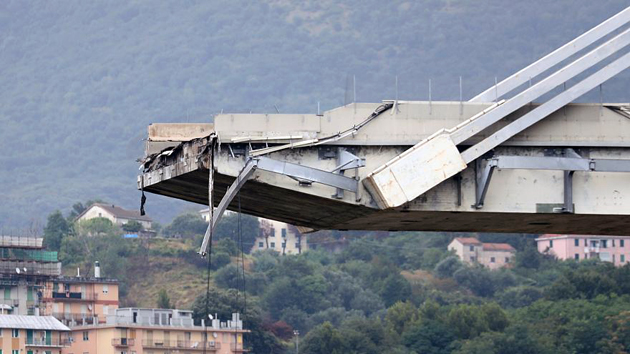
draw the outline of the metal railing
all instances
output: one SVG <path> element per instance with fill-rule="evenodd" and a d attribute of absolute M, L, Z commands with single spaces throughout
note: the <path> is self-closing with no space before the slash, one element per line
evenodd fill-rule
<path fill-rule="evenodd" d="M 94 301 L 98 299 L 98 294 L 96 293 L 69 292 L 68 292 L 52 292 L 52 298 L 58 300 L 81 301 L 79 300 L 90 301 Z"/>
<path fill-rule="evenodd" d="M 127 346 L 131 346 L 135 345 L 135 339 L 133 338 L 113 338 L 112 341 L 112 345 L 115 346 L 122 347 Z"/>
<path fill-rule="evenodd" d="M 31 338 L 26 340 L 26 346 L 49 347 L 66 347 L 70 345 L 69 339 L 48 338 Z"/>
<path fill-rule="evenodd" d="M 231 351 L 236 352 L 247 352 L 251 350 L 247 348 L 244 348 L 242 343 L 231 343 L 230 346 Z"/>
<path fill-rule="evenodd" d="M 191 350 L 204 350 L 204 343 L 206 350 L 211 350 L 220 349 L 221 342 L 209 341 L 205 342 L 201 341 L 173 340 L 143 340 L 142 343 L 143 347 L 152 348 L 180 349 Z"/>
<path fill-rule="evenodd" d="M 90 314 L 63 313 L 54 313 L 54 312 L 50 314 L 44 311 L 41 315 L 50 315 L 54 317 L 60 321 L 64 324 L 68 326 L 77 325 L 89 325 L 98 324 L 99 320 L 98 316 Z"/>

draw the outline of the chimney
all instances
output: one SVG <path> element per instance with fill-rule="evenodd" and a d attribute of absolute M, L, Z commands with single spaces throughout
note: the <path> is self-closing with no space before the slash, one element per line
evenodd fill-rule
<path fill-rule="evenodd" d="M 100 265 L 98 261 L 95 261 L 94 276 L 96 278 L 100 278 Z"/>
<path fill-rule="evenodd" d="M 80 277 L 80 269 L 81 268 L 77 267 L 77 277 Z"/>

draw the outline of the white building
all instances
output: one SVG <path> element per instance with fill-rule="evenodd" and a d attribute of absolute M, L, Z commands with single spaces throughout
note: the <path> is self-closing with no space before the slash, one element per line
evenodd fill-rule
<path fill-rule="evenodd" d="M 258 218 L 259 222 L 259 233 L 253 246 L 251 252 L 268 249 L 276 251 L 282 254 L 298 254 L 308 249 L 307 237 L 303 236 L 296 227 L 289 224 L 273 220 Z M 201 217 L 207 222 L 209 222 L 209 208 L 200 210 Z"/>
<path fill-rule="evenodd" d="M 480 264 L 491 269 L 497 269 L 508 265 L 512 262 L 516 251 L 512 246 L 506 243 L 483 243 L 473 237 L 463 237 L 461 238 L 455 238 L 448 246 L 448 251 L 454 251 L 463 263 L 472 264 Z"/>
<path fill-rule="evenodd" d="M 121 226 L 130 222 L 133 221 L 140 223 L 145 230 L 150 230 L 151 228 L 152 219 L 145 215 L 140 215 L 140 211 L 131 210 L 127 210 L 111 204 L 98 203 L 94 203 L 83 211 L 76 219 L 79 220 L 89 220 L 95 218 L 106 218 L 116 225 Z"/>

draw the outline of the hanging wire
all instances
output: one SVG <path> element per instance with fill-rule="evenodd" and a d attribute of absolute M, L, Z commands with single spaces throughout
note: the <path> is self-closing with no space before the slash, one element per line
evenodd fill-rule
<path fill-rule="evenodd" d="M 241 206 L 240 191 L 238 194 L 238 238 L 241 256 L 241 267 L 243 279 L 242 278 L 243 290 L 243 296 L 244 300 L 243 307 L 243 316 L 245 316 L 246 311 L 247 307 L 247 303 L 246 280 L 245 275 L 244 256 L 244 252 L 242 232 Z"/>
<path fill-rule="evenodd" d="M 209 318 L 209 306 L 210 284 L 211 263 L 212 257 L 212 250 L 213 230 L 214 210 L 213 197 L 214 193 L 213 189 L 214 179 L 214 156 L 215 140 L 213 140 L 211 146 L 210 153 L 209 184 L 208 188 L 209 194 L 209 218 L 210 226 L 209 224 L 210 231 L 208 249 L 207 253 L 208 257 L 206 273 L 206 285 L 205 308 L 205 318 L 203 318 L 204 324 Z M 207 350 L 208 335 L 207 324 L 204 327 L 204 333 L 203 354 L 206 354 Z"/>

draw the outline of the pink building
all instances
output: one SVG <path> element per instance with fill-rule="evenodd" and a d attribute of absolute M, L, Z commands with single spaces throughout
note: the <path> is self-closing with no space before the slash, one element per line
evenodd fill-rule
<path fill-rule="evenodd" d="M 603 236 L 581 235 L 563 235 L 547 234 L 536 239 L 538 251 L 545 254 L 550 254 L 562 260 L 571 259 L 579 260 L 596 258 L 602 261 L 610 262 L 617 266 L 621 266 L 625 264 L 630 256 L 630 236 Z"/>

